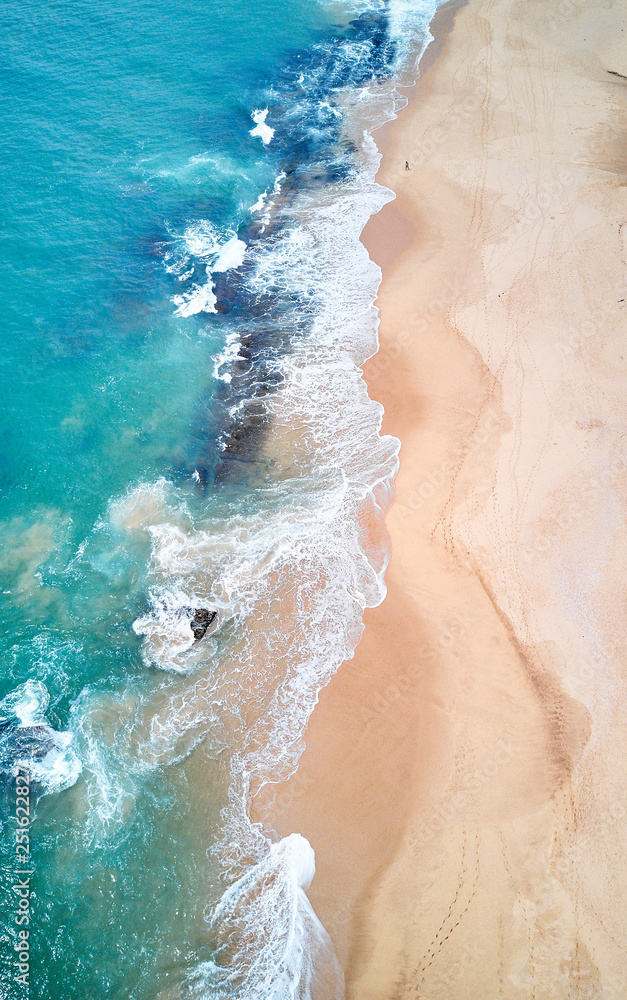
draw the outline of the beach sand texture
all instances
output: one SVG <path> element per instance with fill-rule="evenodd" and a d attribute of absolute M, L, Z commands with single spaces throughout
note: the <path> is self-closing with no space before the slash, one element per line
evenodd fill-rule
<path fill-rule="evenodd" d="M 473 0 L 438 15 L 434 53 L 400 118 L 377 133 L 384 155 L 378 179 L 398 196 L 367 225 L 363 241 L 382 268 L 380 351 L 364 368 L 370 393 L 385 406 L 384 430 L 402 441 L 396 500 L 387 518 L 392 550 L 384 604 L 366 614 L 366 630 L 355 655 L 324 690 L 310 723 L 300 771 L 278 790 L 267 815 L 281 833 L 302 832 L 317 851 L 317 872 L 309 894 L 343 961 L 349 998 L 445 1000 L 624 1000 L 627 996 L 627 677 L 625 669 L 625 356 L 627 352 L 626 4 L 595 0 Z"/>

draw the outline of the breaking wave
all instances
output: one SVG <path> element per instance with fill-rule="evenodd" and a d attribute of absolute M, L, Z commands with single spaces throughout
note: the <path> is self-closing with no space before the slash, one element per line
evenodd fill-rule
<path fill-rule="evenodd" d="M 194 222 L 173 238 L 164 259 L 167 272 L 180 288 L 172 297 L 180 321 L 203 312 L 224 328 L 223 349 L 211 360 L 219 393 L 194 464 L 180 476 L 141 485 L 111 505 L 109 520 L 133 545 L 140 535 L 150 546 L 144 605 L 133 626 L 142 641 L 142 657 L 148 670 L 163 671 L 167 681 L 130 714 L 125 738 L 136 768 L 155 768 L 180 760 L 202 741 L 212 756 L 228 753 L 230 780 L 221 838 L 211 851 L 227 887 L 219 903 L 205 912 L 212 957 L 189 970 L 177 996 L 223 1000 L 340 1000 L 343 980 L 331 942 L 304 893 L 316 869 L 311 846 L 298 834 L 282 839 L 250 819 L 250 804 L 263 785 L 287 779 L 299 765 L 303 733 L 320 692 L 360 640 L 364 609 L 382 601 L 388 553 L 384 522 L 398 466 L 398 440 L 381 434 L 382 407 L 369 398 L 360 368 L 377 350 L 379 268 L 371 262 L 359 238 L 366 221 L 394 196 L 374 182 L 379 156 L 370 131 L 395 115 L 399 102 L 393 81 L 402 72 L 411 74 L 428 38 L 428 24 L 437 5 L 395 0 L 359 6 L 345 32 L 293 57 L 269 93 L 261 95 L 249 141 L 262 140 L 277 179 L 274 189 L 261 192 L 241 229 L 219 230 L 209 219 Z M 87 719 L 101 697 L 85 695 L 75 714 L 105 822 L 123 816 L 125 800 L 119 786 L 110 785 Z"/>

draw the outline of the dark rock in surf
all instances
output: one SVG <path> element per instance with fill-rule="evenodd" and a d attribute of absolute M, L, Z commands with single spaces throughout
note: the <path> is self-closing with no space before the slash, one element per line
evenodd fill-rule
<path fill-rule="evenodd" d="M 217 618 L 217 612 L 202 608 L 195 610 L 193 617 L 191 620 L 190 625 L 196 643 L 200 641 Z"/>
<path fill-rule="evenodd" d="M 20 726 L 12 722 L 3 726 L 4 739 L 0 745 L 0 772 L 11 773 L 17 761 L 41 761 L 53 749 L 57 746 L 54 730 L 43 724 L 38 724 L 27 726 Z"/>

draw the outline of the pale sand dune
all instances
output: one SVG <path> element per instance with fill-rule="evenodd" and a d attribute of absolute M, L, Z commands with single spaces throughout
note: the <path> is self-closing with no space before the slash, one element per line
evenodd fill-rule
<path fill-rule="evenodd" d="M 366 631 L 355 656 L 324 691 L 309 727 L 301 768 L 267 813 L 281 832 L 300 831 L 316 849 L 317 873 L 309 893 L 347 970 L 347 997 L 362 1000 L 523 1000 L 625 1000 L 627 993 L 627 673 L 625 666 L 625 355 L 627 351 L 627 128 L 627 73 L 626 4 L 592 0 L 468 0 L 398 120 L 383 131 L 381 180 L 399 196 L 367 228 L 363 240 L 383 266 L 381 351 L 364 369 L 371 395 L 385 404 L 384 428 L 403 442 L 396 503 L 387 517 L 392 546 L 386 602 L 366 616 Z"/>

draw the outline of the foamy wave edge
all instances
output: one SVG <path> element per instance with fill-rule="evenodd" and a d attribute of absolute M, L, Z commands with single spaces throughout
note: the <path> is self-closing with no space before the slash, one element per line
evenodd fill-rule
<path fill-rule="evenodd" d="M 361 634 L 364 608 L 378 605 L 385 596 L 384 574 L 390 554 L 382 525 L 398 468 L 399 441 L 380 434 L 383 407 L 369 398 L 359 367 L 378 350 L 376 296 L 382 275 L 359 240 L 365 223 L 394 195 L 374 182 L 380 158 L 371 131 L 396 115 L 403 103 L 391 85 L 372 94 L 347 94 L 345 105 L 364 125 L 362 168 L 355 182 L 330 189 L 328 200 L 296 204 L 299 224 L 257 256 L 255 273 L 258 282 L 279 281 L 289 293 L 309 298 L 317 306 L 311 336 L 297 343 L 281 364 L 286 383 L 268 402 L 275 428 L 299 427 L 299 449 L 275 491 L 268 490 L 268 510 L 234 515 L 228 523 L 191 525 L 174 484 L 143 485 L 118 505 L 114 516 L 127 532 L 149 531 L 152 551 L 150 611 L 134 624 L 144 637 L 145 662 L 190 677 L 184 700 L 176 693 L 156 710 L 137 756 L 148 765 L 180 759 L 195 743 L 195 733 L 232 752 L 230 802 L 223 816 L 225 833 L 213 852 L 230 883 L 217 907 L 206 912 L 207 929 L 214 946 L 214 958 L 197 966 L 185 979 L 181 993 L 161 995 L 213 1000 L 338 1000 L 343 996 L 343 976 L 330 939 L 312 909 L 305 891 L 316 869 L 311 845 L 297 834 L 282 839 L 250 819 L 250 801 L 262 786 L 288 778 L 297 769 L 305 727 L 324 687 L 345 659 L 351 658 Z M 211 605 L 239 639 L 228 646 L 229 663 L 206 668 L 215 646 L 191 648 L 188 634 L 181 636 L 180 608 Z M 306 612 L 286 622 L 272 609 L 284 599 L 284 580 L 305 569 L 304 582 L 297 595 Z M 402 31 L 411 2 L 395 0 L 395 31 Z M 426 27 L 438 4 L 425 8 L 416 24 L 428 41 Z M 261 712 L 256 704 L 251 675 L 267 696 Z M 364 537 L 363 521 L 377 526 L 374 539 Z"/>

